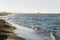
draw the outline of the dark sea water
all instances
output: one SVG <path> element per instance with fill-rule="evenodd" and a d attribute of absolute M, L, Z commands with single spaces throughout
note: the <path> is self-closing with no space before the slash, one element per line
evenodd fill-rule
<path fill-rule="evenodd" d="M 34 32 L 34 30 L 30 29 L 28 28 L 34 26 L 37 27 L 39 27 L 44 30 L 49 30 L 47 31 L 53 32 L 59 37 L 60 37 L 59 33 L 60 35 L 60 14 L 39 14 L 41 15 L 35 14 L 12 14 L 12 15 L 7 17 L 8 19 L 9 20 L 13 21 L 19 25 L 22 24 L 27 27 L 29 27 L 27 28 L 23 28 L 22 26 L 22 29 L 20 28 L 21 29 L 17 28 L 17 30 L 15 32 L 17 35 L 22 37 L 26 39 L 27 40 L 44 40 L 42 35 L 39 34 Z M 52 39 L 50 39 L 48 37 L 48 36 L 45 37 L 46 40 L 50 40 Z M 7 19 L 3 18 L 6 20 L 7 20 Z M 47 39 L 46 38 L 47 37 L 48 39 Z M 15 25 L 16 25 L 16 24 L 15 23 Z M 21 32 L 21 30 L 22 30 L 22 31 Z M 37 34 L 38 34 L 38 35 L 37 36 Z"/>

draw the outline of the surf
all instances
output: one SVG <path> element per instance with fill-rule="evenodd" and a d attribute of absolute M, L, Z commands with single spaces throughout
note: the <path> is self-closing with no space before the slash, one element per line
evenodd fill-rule
<path fill-rule="evenodd" d="M 41 39 L 41 40 L 45 40 L 46 38 L 47 40 L 51 40 L 51 37 L 49 36 L 48 35 L 51 35 L 49 33 L 41 33 L 37 31 L 32 29 L 32 28 L 29 28 L 22 25 L 17 24 L 14 22 L 13 21 L 8 21 L 8 23 L 12 24 L 12 26 L 15 26 L 17 29 L 14 32 L 17 34 L 17 36 L 19 36 L 25 38 L 26 40 L 40 40 Z M 48 34 L 48 35 L 47 34 Z"/>

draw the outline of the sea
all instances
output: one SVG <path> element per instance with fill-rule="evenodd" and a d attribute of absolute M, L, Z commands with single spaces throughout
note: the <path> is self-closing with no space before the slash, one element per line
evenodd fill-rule
<path fill-rule="evenodd" d="M 15 13 L 5 16 L 0 16 L 0 19 L 3 19 L 7 21 L 17 28 L 18 29 L 14 30 L 15 34 L 18 36 L 25 38 L 27 40 L 52 40 L 51 35 L 50 37 L 50 32 L 52 32 L 59 37 L 60 37 L 59 33 L 60 35 L 60 14 L 52 14 L 54 13 L 50 14 L 42 14 L 42 12 L 39 16 L 36 12 L 35 14 L 31 13 Z M 32 29 L 32 26 L 35 26 L 37 28 L 41 28 L 41 29 L 46 31 L 44 32 L 42 32 L 38 31 L 37 33 L 37 31 Z M 47 31 L 49 32 L 46 32 Z"/>

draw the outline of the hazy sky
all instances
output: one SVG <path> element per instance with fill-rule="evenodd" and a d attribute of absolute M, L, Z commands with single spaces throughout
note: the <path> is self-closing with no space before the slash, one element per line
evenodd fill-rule
<path fill-rule="evenodd" d="M 2 11 L 12 12 L 17 13 L 15 12 L 20 13 L 18 12 L 22 13 L 32 13 L 33 12 L 34 13 L 40 11 L 42 13 L 60 13 L 60 0 L 0 0 L 0 11 Z"/>

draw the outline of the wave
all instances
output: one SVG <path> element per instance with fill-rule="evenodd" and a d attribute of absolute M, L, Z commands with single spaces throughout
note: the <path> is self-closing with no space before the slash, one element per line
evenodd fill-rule
<path fill-rule="evenodd" d="M 30 28 L 26 27 L 22 25 L 17 24 L 17 23 L 10 20 L 6 22 L 8 22 L 9 23 L 13 25 L 11 26 L 15 26 L 17 29 L 14 31 L 17 35 L 18 36 L 25 38 L 27 40 L 46 40 L 44 39 L 48 40 L 51 40 L 50 34 L 48 33 L 40 33 L 39 31 L 39 33 L 36 31 Z"/>

